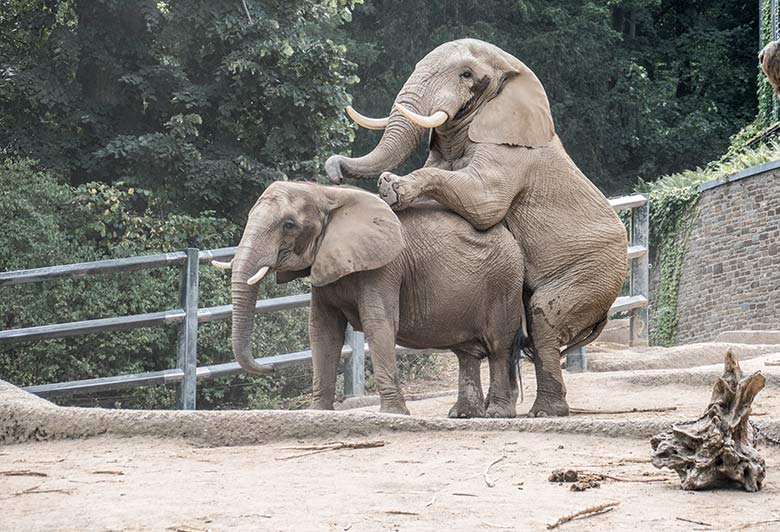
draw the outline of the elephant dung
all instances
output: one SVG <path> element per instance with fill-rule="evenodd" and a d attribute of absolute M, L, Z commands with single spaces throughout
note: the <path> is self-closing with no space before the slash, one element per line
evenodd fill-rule
<path fill-rule="evenodd" d="M 694 422 L 674 425 L 671 430 L 658 434 L 651 439 L 653 465 L 658 468 L 666 467 L 677 472 L 681 480 L 682 488 L 686 490 L 698 490 L 716 487 L 723 483 L 735 484 L 750 492 L 760 491 L 766 473 L 765 462 L 754 446 L 756 434 L 749 421 L 752 402 L 765 385 L 765 378 L 760 371 L 744 378 L 739 364 L 732 352 L 728 351 L 725 356 L 725 369 L 715 384 L 710 402 L 703 416 Z"/>

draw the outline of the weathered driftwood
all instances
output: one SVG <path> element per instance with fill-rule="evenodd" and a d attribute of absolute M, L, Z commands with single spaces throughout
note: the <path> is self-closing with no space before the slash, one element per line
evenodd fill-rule
<path fill-rule="evenodd" d="M 652 464 L 658 468 L 667 467 L 677 472 L 681 478 L 683 490 L 697 490 L 711 488 L 725 481 L 735 483 L 751 493 L 760 490 L 765 476 L 765 462 L 754 447 L 755 433 L 749 422 L 752 401 L 765 384 L 765 377 L 759 371 L 744 378 L 738 362 L 729 350 L 725 357 L 725 366 L 723 374 L 715 384 L 709 406 L 702 418 L 691 423 L 676 425 L 670 430 L 652 437 L 651 444 L 653 449 Z"/>

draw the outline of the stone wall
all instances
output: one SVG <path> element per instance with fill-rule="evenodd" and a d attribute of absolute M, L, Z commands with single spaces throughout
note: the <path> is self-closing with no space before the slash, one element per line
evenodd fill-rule
<path fill-rule="evenodd" d="M 709 182 L 700 186 L 701 195 L 683 263 L 678 300 L 678 323 L 677 342 L 682 343 L 714 340 L 717 334 L 729 330 L 780 329 L 780 190 L 780 161 L 752 168 L 731 176 L 727 182 Z"/>

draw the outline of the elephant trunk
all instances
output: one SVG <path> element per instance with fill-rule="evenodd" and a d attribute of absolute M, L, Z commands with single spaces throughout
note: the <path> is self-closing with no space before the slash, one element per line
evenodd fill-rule
<path fill-rule="evenodd" d="M 266 375 L 274 373 L 270 366 L 264 366 L 256 362 L 252 354 L 251 337 L 253 328 L 258 286 L 247 282 L 257 271 L 260 261 L 257 253 L 249 246 L 240 245 L 233 262 L 231 282 L 232 286 L 232 303 L 233 307 L 232 320 L 232 346 L 235 359 L 243 369 L 251 373 Z"/>
<path fill-rule="evenodd" d="M 384 171 L 391 171 L 404 162 L 417 147 L 424 133 L 425 129 L 411 122 L 402 115 L 394 105 L 390 115 L 388 124 L 377 146 L 369 153 L 361 157 L 351 158 L 339 155 L 332 155 L 325 164 L 326 173 L 332 182 L 339 183 L 345 178 L 363 178 L 376 177 Z M 429 106 L 417 91 L 423 87 L 421 75 L 415 73 L 408 80 L 396 98 L 395 104 L 399 104 L 420 114 L 429 114 Z"/>

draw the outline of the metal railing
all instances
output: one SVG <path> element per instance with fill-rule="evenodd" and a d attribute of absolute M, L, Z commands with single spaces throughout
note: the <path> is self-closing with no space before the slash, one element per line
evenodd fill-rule
<path fill-rule="evenodd" d="M 198 264 L 207 263 L 214 259 L 224 260 L 233 257 L 236 247 L 203 251 L 193 248 L 180 252 L 90 262 L 0 273 L 0 287 L 57 279 L 78 278 L 96 274 L 123 272 L 172 266 L 182 267 L 179 296 L 179 308 L 159 312 L 30 327 L 0 331 L 0 344 L 61 338 L 92 333 L 125 330 L 143 327 L 178 325 L 177 352 L 177 367 L 167 370 L 41 385 L 26 387 L 26 391 L 45 397 L 130 388 L 156 384 L 177 384 L 177 409 L 196 409 L 197 380 L 235 375 L 243 371 L 236 362 L 197 367 L 197 346 L 198 324 L 206 322 L 229 319 L 232 314 L 232 305 L 198 308 L 199 280 Z M 363 335 L 350 329 L 347 333 L 347 343 L 341 353 L 347 356 L 345 363 L 345 393 L 349 395 L 362 395 L 364 388 L 364 375 L 354 370 L 356 366 L 364 367 Z M 306 307 L 310 305 L 310 294 L 297 295 L 257 301 L 255 308 L 256 314 Z M 312 360 L 309 350 L 262 358 L 262 364 L 278 369 Z"/>
<path fill-rule="evenodd" d="M 236 247 L 203 251 L 193 248 L 179 252 L 56 266 L 0 273 L 0 287 L 57 279 L 78 278 L 96 274 L 122 272 L 179 265 L 182 269 L 179 297 L 179 308 L 159 312 L 30 327 L 0 331 L 0 344 L 61 338 L 92 333 L 125 330 L 145 327 L 178 325 L 177 368 L 159 371 L 40 385 L 25 387 L 26 391 L 45 397 L 50 397 L 163 384 L 177 384 L 177 409 L 196 409 L 197 380 L 235 375 L 243 371 L 236 362 L 197 367 L 198 324 L 232 317 L 232 305 L 198 308 L 199 279 L 198 266 L 214 259 L 223 260 L 232 258 Z M 609 201 L 615 210 L 632 210 L 628 256 L 631 267 L 630 294 L 616 299 L 611 312 L 631 311 L 631 345 L 647 345 L 648 265 L 648 201 L 645 195 L 633 195 Z M 346 396 L 364 395 L 364 374 L 366 348 L 364 335 L 348 327 L 345 346 L 342 350 L 344 357 L 344 392 Z M 256 314 L 306 307 L 310 305 L 311 294 L 296 295 L 257 301 L 255 308 Z M 258 363 L 275 369 L 311 362 L 311 350 L 258 358 Z M 586 354 L 583 350 L 570 356 L 571 367 L 586 366 Z"/>

